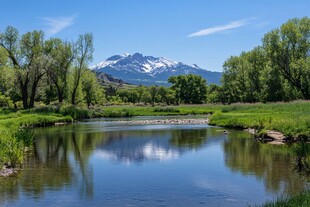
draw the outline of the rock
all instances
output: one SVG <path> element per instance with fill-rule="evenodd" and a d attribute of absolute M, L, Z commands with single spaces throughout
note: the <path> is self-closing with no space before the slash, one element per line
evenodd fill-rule
<path fill-rule="evenodd" d="M 278 145 L 283 144 L 287 141 L 286 138 L 283 133 L 279 132 L 280 131 L 271 130 L 267 130 L 267 133 L 261 137 L 256 137 L 256 139 L 262 142 L 272 144 Z"/>
<path fill-rule="evenodd" d="M 255 135 L 257 132 L 257 130 L 252 128 L 247 128 L 249 129 L 244 129 L 244 131 L 248 132 Z"/>
<path fill-rule="evenodd" d="M 1 169 L 0 172 L 0 177 L 12 177 L 17 175 L 17 171 L 12 168 L 7 168 L 5 167 Z"/>
<path fill-rule="evenodd" d="M 118 123 L 131 124 L 138 125 L 142 124 L 142 125 L 146 124 L 155 125 L 174 124 L 179 124 L 177 125 L 186 124 L 193 124 L 197 125 L 204 124 L 208 124 L 209 122 L 209 120 L 207 119 L 164 119 L 160 120 L 146 120 L 128 121 L 118 121 Z"/>
<path fill-rule="evenodd" d="M 286 137 L 280 132 L 273 130 L 267 130 L 267 137 L 269 137 L 273 139 L 270 143 L 269 141 L 269 144 L 284 144 Z"/>
<path fill-rule="evenodd" d="M 225 134 L 228 134 L 229 132 L 225 130 L 221 131 Z"/>

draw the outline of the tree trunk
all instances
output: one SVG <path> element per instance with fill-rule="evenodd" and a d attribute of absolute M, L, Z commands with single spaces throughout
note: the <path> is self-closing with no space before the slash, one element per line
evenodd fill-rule
<path fill-rule="evenodd" d="M 75 102 L 76 96 L 76 91 L 77 87 L 76 86 L 73 90 L 71 99 L 71 103 L 72 105 L 76 105 L 76 100 Z"/>
<path fill-rule="evenodd" d="M 22 81 L 20 77 L 20 82 L 19 86 L 20 84 L 21 96 L 22 96 L 21 99 L 22 97 L 23 107 L 24 109 L 28 109 L 29 108 L 28 101 L 28 81 L 24 82 L 26 83 L 24 85 Z"/>
<path fill-rule="evenodd" d="M 35 80 L 32 86 L 31 90 L 30 99 L 29 108 L 33 108 L 34 106 L 36 91 L 38 84 L 39 80 Z"/>
<path fill-rule="evenodd" d="M 81 71 L 78 71 L 78 75 L 76 83 L 73 89 L 71 100 L 71 104 L 74 105 L 76 105 L 76 95 L 77 89 L 79 85 L 81 75 Z M 81 70 L 80 68 L 79 70 Z"/>
<path fill-rule="evenodd" d="M 22 95 L 21 93 L 22 97 L 23 107 L 24 109 L 28 109 L 29 108 L 28 101 L 28 93 L 27 88 L 22 88 L 21 91 Z"/>
<path fill-rule="evenodd" d="M 62 103 L 64 99 L 64 95 L 62 90 L 60 89 L 58 85 L 56 85 L 58 96 L 58 102 L 61 103 Z"/>

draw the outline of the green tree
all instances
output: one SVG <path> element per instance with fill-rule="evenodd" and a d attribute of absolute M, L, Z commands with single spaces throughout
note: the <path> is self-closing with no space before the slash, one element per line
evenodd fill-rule
<path fill-rule="evenodd" d="M 198 104 L 203 103 L 206 97 L 207 88 L 206 84 L 206 80 L 200 76 L 191 74 L 187 75 L 171 76 L 168 80 L 168 82 L 172 84 L 171 89 L 175 91 L 175 99 L 177 105 L 180 102 L 187 104 Z"/>
<path fill-rule="evenodd" d="M 84 98 L 87 104 L 88 108 L 93 104 L 98 103 L 103 99 L 103 96 L 104 92 L 97 80 L 97 78 L 95 74 L 90 71 L 91 70 L 86 69 L 83 73 L 82 80 L 82 89 L 84 94 Z"/>
<path fill-rule="evenodd" d="M 265 35 L 263 39 L 263 45 L 267 52 L 268 58 L 270 59 L 272 67 L 275 67 L 284 78 L 284 79 L 288 81 L 290 85 L 296 88 L 302 95 L 303 99 L 310 99 L 310 69 L 309 65 L 310 47 L 310 19 L 307 17 L 299 19 L 297 18 L 289 20 L 288 22 L 284 24 L 278 29 L 273 30 Z"/>
<path fill-rule="evenodd" d="M 58 38 L 55 38 L 48 40 L 45 45 L 46 51 L 50 58 L 52 63 L 48 69 L 48 76 L 52 82 L 55 87 L 57 91 L 58 102 L 61 104 L 66 97 L 66 95 L 68 88 L 68 76 L 70 69 L 71 66 L 74 59 L 73 47 L 71 43 L 62 41 L 62 40 Z"/>
<path fill-rule="evenodd" d="M 23 103 L 23 108 L 31 108 L 34 106 L 34 102 L 39 82 L 46 73 L 46 67 L 48 66 L 49 62 L 43 52 L 44 44 L 43 35 L 45 34 L 41 31 L 37 31 L 29 32 L 25 34 L 20 38 L 18 30 L 8 25 L 4 33 L 0 34 L 0 46 L 5 49 L 13 66 L 14 67 Z"/>
<path fill-rule="evenodd" d="M 150 102 L 152 105 L 153 107 L 155 104 L 158 91 L 158 86 L 150 86 L 149 89 L 150 98 Z"/>
<path fill-rule="evenodd" d="M 138 99 L 137 102 L 139 102 L 143 101 L 143 97 L 147 92 L 147 88 L 144 86 L 140 85 L 135 89 L 137 93 L 137 97 L 138 95 L 137 99 Z"/>
<path fill-rule="evenodd" d="M 80 86 L 81 79 L 83 71 L 88 68 L 88 65 L 92 59 L 92 55 L 94 50 L 93 45 L 93 37 L 91 33 L 86 33 L 88 34 L 80 35 L 76 43 L 75 48 L 75 58 L 72 75 L 73 75 L 72 84 L 71 103 L 72 105 L 76 105 L 76 103 L 77 91 Z"/>
<path fill-rule="evenodd" d="M 223 88 L 223 86 L 218 85 L 214 84 L 210 84 L 208 88 L 207 89 L 207 97 L 206 102 L 211 103 L 227 103 L 227 101 Z"/>
<path fill-rule="evenodd" d="M 2 93 L 4 95 L 8 96 L 9 93 L 12 89 L 14 85 L 14 71 L 8 65 L 8 56 L 6 52 L 3 48 L 0 47 L 0 75 L 1 73 L 0 80 L 0 93 Z"/>

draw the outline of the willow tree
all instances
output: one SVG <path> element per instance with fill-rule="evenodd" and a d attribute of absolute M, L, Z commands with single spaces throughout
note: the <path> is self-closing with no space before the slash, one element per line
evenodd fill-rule
<path fill-rule="evenodd" d="M 70 69 L 74 60 L 73 44 L 69 43 L 57 38 L 53 38 L 51 39 L 46 41 L 45 45 L 45 49 L 47 54 L 51 60 L 51 63 L 47 72 L 49 79 L 51 80 L 57 91 L 58 101 L 60 103 L 62 103 L 66 96 L 67 91 L 68 87 L 68 83 L 67 82 Z"/>
<path fill-rule="evenodd" d="M 289 20 L 288 22 L 284 24 L 278 29 L 273 30 L 265 35 L 263 41 L 263 45 L 267 52 L 268 57 L 271 62 L 271 66 L 279 71 L 282 76 L 289 82 L 291 86 L 295 87 L 302 95 L 303 99 L 310 99 L 310 18 L 305 17 L 300 19 L 297 18 Z"/>
<path fill-rule="evenodd" d="M 43 53 L 44 43 L 43 37 L 44 33 L 41 31 L 36 31 L 29 32 L 25 34 L 20 37 L 18 30 L 10 26 L 8 26 L 4 32 L 0 34 L 0 47 L 4 48 L 7 53 L 12 65 L 14 68 L 24 108 L 30 108 L 34 107 L 34 102 L 39 82 L 42 78 L 46 72 L 49 62 L 47 58 Z"/>

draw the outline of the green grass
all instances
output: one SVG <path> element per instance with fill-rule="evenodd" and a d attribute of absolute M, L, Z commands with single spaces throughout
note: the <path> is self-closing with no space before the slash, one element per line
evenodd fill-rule
<path fill-rule="evenodd" d="M 5 110 L 1 109 L 0 112 L 0 170 L 4 165 L 9 166 L 14 168 L 22 166 L 28 148 L 32 146 L 33 134 L 26 129 L 38 126 L 44 126 L 51 125 L 57 122 L 72 122 L 73 118 L 70 116 L 66 116 L 52 112 L 40 111 L 26 111 L 28 110 L 13 112 L 15 111 Z"/>
<path fill-rule="evenodd" d="M 173 115 L 177 115 L 198 114 L 208 114 L 214 111 L 207 106 L 205 105 L 193 105 L 171 106 L 158 106 L 154 107 L 148 106 L 142 106 L 126 105 L 124 106 L 108 106 L 102 107 L 104 117 L 105 116 L 110 114 L 112 116 L 114 113 L 116 116 L 120 113 L 125 111 L 128 112 L 129 116 L 156 116 Z"/>
<path fill-rule="evenodd" d="M 289 137 L 304 138 L 310 138 L 310 101 L 295 101 L 297 102 L 283 103 L 271 103 L 265 104 L 261 103 L 255 104 L 243 104 L 221 105 L 192 105 L 170 106 L 159 106 L 155 107 L 147 106 L 136 106 L 132 105 L 118 106 L 110 106 L 102 107 L 102 111 L 101 115 L 110 117 L 125 116 L 151 116 L 174 115 L 199 114 L 213 114 L 210 117 L 210 124 L 226 127 L 235 128 L 254 128 L 259 130 L 263 133 L 267 130 L 277 130 Z"/>
<path fill-rule="evenodd" d="M 303 192 L 301 194 L 289 197 L 282 197 L 278 198 L 274 201 L 269 201 L 262 205 L 260 206 L 263 207 L 309 207 L 310 205 L 310 193 L 308 192 Z"/>
<path fill-rule="evenodd" d="M 241 104 L 226 106 L 222 106 L 220 110 L 215 110 L 213 116 L 211 116 L 210 123 L 215 125 L 227 127 L 240 128 L 254 128 L 258 129 L 262 131 L 269 130 L 276 130 L 281 132 L 285 134 L 286 136 L 291 137 L 301 138 L 310 137 L 310 102 L 302 101 L 297 102 L 285 103 L 256 104 Z"/>

